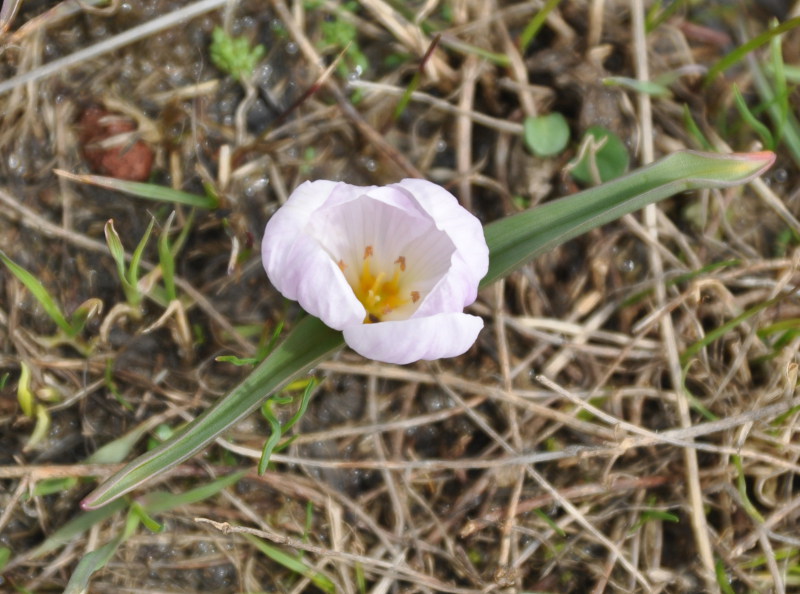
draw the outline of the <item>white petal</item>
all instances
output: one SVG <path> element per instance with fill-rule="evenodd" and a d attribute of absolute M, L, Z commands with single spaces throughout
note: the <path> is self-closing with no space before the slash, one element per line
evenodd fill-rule
<path fill-rule="evenodd" d="M 409 178 L 391 186 L 404 191 L 411 195 L 436 223 L 436 227 L 446 232 L 455 246 L 458 256 L 453 261 L 453 268 L 463 276 L 466 282 L 475 286 L 474 296 L 471 291 L 464 306 L 475 300 L 478 283 L 488 272 L 488 249 L 480 221 L 460 205 L 455 197 L 442 187 L 426 180 Z"/>
<path fill-rule="evenodd" d="M 483 320 L 478 317 L 461 313 L 450 313 L 421 318 L 416 318 L 400 321 L 390 321 L 372 324 L 362 324 L 346 327 L 344 333 L 345 342 L 358 353 L 367 358 L 388 363 L 405 364 L 421 360 L 429 360 L 460 355 L 467 351 L 474 342 L 483 326 Z"/>
<path fill-rule="evenodd" d="M 329 326 L 339 330 L 348 325 L 362 322 L 367 312 L 356 298 L 341 271 L 317 242 L 306 233 L 306 228 L 319 209 L 332 194 L 353 192 L 354 186 L 324 181 L 305 182 L 293 192 L 286 204 L 275 213 L 267 224 L 262 245 L 262 260 L 269 279 L 278 291 L 288 299 L 297 300 L 306 311 L 318 317 Z"/>

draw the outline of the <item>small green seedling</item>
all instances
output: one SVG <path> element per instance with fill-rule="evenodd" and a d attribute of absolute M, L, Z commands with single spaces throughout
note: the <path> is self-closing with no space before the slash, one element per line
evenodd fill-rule
<path fill-rule="evenodd" d="M 0 258 L 9 270 L 31 293 L 51 319 L 56 323 L 64 336 L 80 350 L 80 346 L 72 341 L 84 328 L 88 320 L 102 311 L 102 302 L 98 299 L 89 299 L 76 309 L 69 321 L 55 300 L 40 281 L 32 274 L 9 258 L 1 249 Z"/>
<path fill-rule="evenodd" d="M 139 271 L 143 251 L 148 241 L 154 225 L 155 220 L 151 221 L 135 250 L 132 256 L 130 264 L 126 268 L 124 247 L 114 226 L 113 218 L 105 224 L 105 234 L 107 245 L 116 264 L 117 270 L 128 304 L 133 308 L 138 308 L 143 298 L 143 294 L 139 286 Z"/>
<path fill-rule="evenodd" d="M 51 417 L 47 407 L 38 401 L 30 387 L 31 374 L 30 369 L 24 362 L 20 362 L 21 370 L 17 388 L 17 398 L 23 413 L 30 418 L 35 419 L 35 426 L 27 443 L 24 450 L 28 451 L 35 447 L 47 437 L 51 424 Z"/>
<path fill-rule="evenodd" d="M 212 33 L 212 41 L 210 47 L 210 57 L 215 66 L 236 80 L 241 81 L 249 79 L 259 61 L 266 53 L 265 47 L 261 44 L 251 47 L 250 41 L 245 37 L 232 37 L 220 27 L 216 27 Z"/>
<path fill-rule="evenodd" d="M 524 141 L 529 150 L 538 157 L 550 157 L 559 154 L 566 148 L 570 135 L 569 125 L 563 115 L 557 112 L 545 115 L 526 118 L 524 122 Z"/>
<path fill-rule="evenodd" d="M 345 60 L 338 63 L 337 70 L 341 76 L 346 77 L 353 71 L 360 73 L 365 71 L 368 66 L 368 59 L 357 43 L 358 31 L 356 25 L 346 18 L 344 14 L 355 12 L 358 8 L 358 2 L 350 1 L 345 3 L 336 10 L 335 17 L 331 20 L 321 22 L 322 38 L 320 44 L 323 48 L 332 47 L 345 52 Z"/>
<path fill-rule="evenodd" d="M 295 414 L 286 424 L 282 425 L 273 412 L 273 406 L 278 405 L 290 404 L 293 400 L 292 396 L 277 395 L 270 398 L 262 405 L 261 410 L 262 414 L 270 425 L 271 433 L 264 445 L 258 467 L 259 476 L 266 471 L 272 452 L 277 449 L 282 449 L 289 444 L 291 440 L 283 444 L 278 448 L 278 444 L 283 434 L 291 428 L 305 413 L 317 383 L 313 378 L 309 380 L 300 380 L 289 385 L 284 392 L 289 392 L 298 388 L 304 389 L 299 408 Z"/>
<path fill-rule="evenodd" d="M 570 165 L 572 177 L 586 185 L 595 185 L 606 182 L 621 176 L 627 171 L 629 163 L 629 156 L 627 148 L 618 136 L 612 132 L 600 126 L 592 126 L 587 129 L 581 142 L 579 153 Z"/>

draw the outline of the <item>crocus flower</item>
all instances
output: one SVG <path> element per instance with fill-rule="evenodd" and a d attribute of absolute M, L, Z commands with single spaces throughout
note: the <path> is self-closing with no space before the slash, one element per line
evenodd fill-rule
<path fill-rule="evenodd" d="M 263 265 L 272 284 L 286 297 L 297 301 L 307 312 L 320 318 L 327 326 L 343 332 L 345 342 L 362 356 L 380 361 L 400 364 L 460 355 L 472 345 L 483 325 L 481 318 L 463 313 L 463 309 L 476 299 L 479 281 L 488 270 L 488 250 L 480 222 L 460 205 L 452 194 L 430 182 L 418 179 L 406 179 L 393 185 L 363 187 L 323 180 L 307 182 L 298 187 L 267 224 L 262 247 Z"/>

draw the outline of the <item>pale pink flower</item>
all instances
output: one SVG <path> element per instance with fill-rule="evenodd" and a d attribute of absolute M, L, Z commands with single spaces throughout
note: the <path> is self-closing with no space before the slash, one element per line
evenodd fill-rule
<path fill-rule="evenodd" d="M 263 265 L 272 284 L 287 298 L 298 301 L 303 308 L 330 327 L 343 332 L 346 343 L 363 357 L 398 364 L 461 355 L 473 344 L 484 323 L 481 318 L 463 313 L 463 309 L 476 299 L 479 282 L 488 270 L 488 250 L 480 222 L 460 205 L 452 194 L 430 182 L 418 179 L 409 179 L 384 187 L 363 187 L 323 180 L 301 184 L 268 222 L 262 246 Z"/>

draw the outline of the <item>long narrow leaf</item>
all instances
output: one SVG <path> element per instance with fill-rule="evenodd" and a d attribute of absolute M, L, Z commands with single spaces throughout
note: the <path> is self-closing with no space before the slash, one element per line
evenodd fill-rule
<path fill-rule="evenodd" d="M 588 231 L 671 195 L 684 191 L 702 188 L 727 187 L 744 183 L 763 173 L 774 162 L 775 154 L 768 152 L 724 155 L 691 151 L 682 151 L 662 159 L 653 164 L 607 183 L 500 220 L 487 226 L 484 231 L 490 250 L 490 265 L 488 274 L 480 283 L 485 286 L 503 277 L 522 264 L 564 242 Z"/>
<path fill-rule="evenodd" d="M 257 408 L 264 399 L 337 350 L 344 344 L 342 334 L 329 328 L 316 318 L 308 316 L 299 323 L 281 345 L 274 350 L 252 373 L 227 395 L 198 417 L 181 432 L 163 444 L 127 465 L 91 494 L 83 503 L 84 508 L 93 509 L 103 505 L 140 485 L 149 479 L 185 460 L 206 446 L 239 420 Z"/>
<path fill-rule="evenodd" d="M 660 199 L 685 190 L 741 184 L 758 175 L 771 165 L 776 156 L 768 152 L 725 156 L 687 151 L 675 154 L 629 175 L 581 193 L 505 219 L 488 226 L 485 231 L 490 250 L 490 270 L 482 285 L 491 283 L 542 252 L 578 235 Z M 191 423 L 185 430 L 155 449 L 130 463 L 89 496 L 82 505 L 89 509 L 104 505 L 199 451 L 239 420 L 257 408 L 264 399 L 283 387 L 343 345 L 342 334 L 327 327 L 319 320 L 310 316 L 297 325 L 287 338 L 237 387 Z"/>
<path fill-rule="evenodd" d="M 193 194 L 154 184 L 121 180 L 116 178 L 84 174 L 85 175 L 73 174 L 56 168 L 55 173 L 60 176 L 78 182 L 94 185 L 121 192 L 145 199 L 167 203 L 178 203 L 212 210 L 218 207 L 216 200 L 208 196 Z"/>
<path fill-rule="evenodd" d="M 74 330 L 53 298 L 40 281 L 29 272 L 9 258 L 1 249 L 0 252 L 0 257 L 8 269 L 20 280 L 39 302 L 45 311 L 56 324 L 69 336 L 75 336 Z"/>
<path fill-rule="evenodd" d="M 104 567 L 111 559 L 119 546 L 133 535 L 140 522 L 138 516 L 129 512 L 126 522 L 125 528 L 121 534 L 103 546 L 89 553 L 82 558 L 73 572 L 63 594 L 82 594 L 88 591 L 88 584 L 93 574 Z"/>

